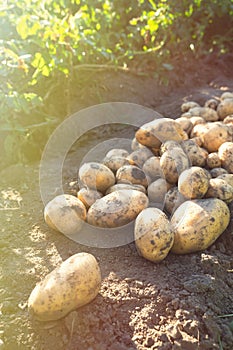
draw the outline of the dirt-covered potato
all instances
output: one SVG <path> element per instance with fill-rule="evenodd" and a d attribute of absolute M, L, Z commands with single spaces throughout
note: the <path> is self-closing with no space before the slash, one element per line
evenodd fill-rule
<path fill-rule="evenodd" d="M 227 183 L 233 187 L 233 174 L 230 174 L 226 173 L 228 174 L 223 174 L 218 176 L 217 178 L 225 180 Z"/>
<path fill-rule="evenodd" d="M 218 120 L 219 119 L 218 114 L 214 109 L 206 107 L 194 107 L 189 110 L 191 117 L 199 117 L 203 118 L 206 122 L 213 122 Z"/>
<path fill-rule="evenodd" d="M 167 192 L 167 190 L 172 186 L 168 184 L 165 179 L 161 178 L 160 178 L 152 182 L 148 187 L 147 192 L 150 203 L 153 203 L 153 206 L 160 207 L 158 208 L 163 209 L 164 205 L 165 196 Z"/>
<path fill-rule="evenodd" d="M 172 119 L 168 118 L 160 118 L 152 121 L 141 126 L 139 130 L 136 132 L 135 136 L 138 142 L 148 147 L 155 148 L 159 148 L 162 142 L 169 140 L 181 141 L 188 138 L 187 134 L 183 130 L 179 123 Z"/>
<path fill-rule="evenodd" d="M 119 183 L 114 185 L 109 188 L 108 189 L 105 194 L 107 194 L 106 195 L 115 191 L 122 190 L 137 190 L 141 192 L 146 193 L 146 190 L 144 186 L 143 185 L 131 184 Z"/>
<path fill-rule="evenodd" d="M 182 146 L 180 142 L 171 140 L 168 140 L 161 144 L 160 151 L 160 155 L 161 155 L 166 152 L 166 151 L 171 150 L 175 148 L 180 148 L 182 151 Z"/>
<path fill-rule="evenodd" d="M 144 148 L 148 149 L 149 148 L 143 145 L 137 141 L 136 137 L 134 137 L 131 143 L 131 147 L 132 151 L 134 151 L 138 149 L 146 149 Z"/>
<path fill-rule="evenodd" d="M 218 115 L 220 120 L 222 120 L 226 117 L 232 114 L 233 114 L 233 98 L 229 99 L 226 99 L 222 100 L 220 104 L 218 105 L 217 110 Z"/>
<path fill-rule="evenodd" d="M 191 118 L 189 119 L 192 124 L 192 128 L 196 125 L 203 124 L 207 123 L 206 122 L 202 117 L 198 116 L 191 116 L 193 117 L 189 117 Z M 192 130 L 191 128 L 190 133 Z"/>
<path fill-rule="evenodd" d="M 209 99 L 205 102 L 204 107 L 212 108 L 212 109 L 216 110 L 219 103 L 219 101 L 216 101 L 218 100 L 211 98 L 213 99 Z"/>
<path fill-rule="evenodd" d="M 148 183 L 148 180 L 144 171 L 136 166 L 130 165 L 125 165 L 117 170 L 116 177 L 117 183 L 121 183 L 138 184 L 147 187 Z"/>
<path fill-rule="evenodd" d="M 168 182 L 172 184 L 176 184 L 178 180 L 179 175 L 186 169 L 189 168 L 190 163 L 188 158 L 184 151 L 183 152 L 182 148 L 177 147 L 175 148 L 167 150 L 165 153 L 164 152 L 160 159 L 160 165 L 163 172 L 163 175 Z"/>
<path fill-rule="evenodd" d="M 207 167 L 211 169 L 216 168 L 222 167 L 221 166 L 221 161 L 217 152 L 212 152 L 214 153 L 209 153 L 207 157 L 206 162 Z"/>
<path fill-rule="evenodd" d="M 160 164 L 160 157 L 153 156 L 146 160 L 144 164 L 142 169 L 147 176 L 149 176 L 152 181 L 163 176 L 163 173 Z"/>
<path fill-rule="evenodd" d="M 196 125 L 193 129 L 191 133 L 192 137 L 194 136 L 198 136 L 202 138 L 203 146 L 205 148 L 210 152 L 214 152 L 218 151 L 218 149 L 223 143 L 228 141 L 232 141 L 232 137 L 231 130 L 229 126 L 220 122 L 211 122 L 213 123 L 209 123 Z"/>
<path fill-rule="evenodd" d="M 104 195 L 100 192 L 95 190 L 92 190 L 88 188 L 83 188 L 78 191 L 77 196 L 85 206 L 87 209 L 98 199 L 102 198 L 103 196 Z"/>
<path fill-rule="evenodd" d="M 134 151 L 130 154 L 129 154 L 127 158 L 130 163 L 133 164 L 137 165 L 137 166 L 142 168 L 145 161 L 151 157 L 155 156 L 154 155 L 151 151 L 151 150 L 145 147 L 146 148 L 140 148 Z"/>
<path fill-rule="evenodd" d="M 221 145 L 218 150 L 218 154 L 221 161 L 222 167 L 226 169 L 229 173 L 233 173 L 233 142 L 226 142 L 222 144 Z"/>
<path fill-rule="evenodd" d="M 195 166 L 199 166 L 201 167 L 205 166 L 207 157 L 208 156 L 208 152 L 204 149 L 198 146 L 196 142 L 194 140 L 190 139 L 189 140 L 185 140 L 182 144 L 184 150 L 188 157 L 191 164 L 191 165 Z"/>
<path fill-rule="evenodd" d="M 174 238 L 170 223 L 167 217 L 160 209 L 156 208 L 147 208 L 140 213 L 137 217 L 135 223 L 135 228 L 134 233 L 135 239 L 135 243 L 138 253 L 145 258 L 153 262 L 158 262 L 162 260 L 166 257 L 170 250 L 172 246 Z"/>
<path fill-rule="evenodd" d="M 224 174 L 228 174 L 227 170 L 223 169 L 225 168 L 219 167 L 221 168 L 214 168 L 210 170 L 210 174 L 212 178 L 215 178 L 219 176 Z"/>
<path fill-rule="evenodd" d="M 119 148 L 115 148 L 117 149 L 113 149 L 109 150 L 105 156 L 107 158 L 117 157 L 121 157 L 126 158 L 129 154 L 129 152 L 127 150 Z"/>
<path fill-rule="evenodd" d="M 79 172 L 79 178 L 82 184 L 87 187 L 101 192 L 104 193 L 107 188 L 115 184 L 115 177 L 113 172 L 106 166 L 100 163 L 94 162 L 88 162 L 90 163 L 85 163 L 80 167 Z"/>
<path fill-rule="evenodd" d="M 209 183 L 209 179 L 204 169 L 200 167 L 194 166 L 190 168 L 183 171 L 180 175 L 178 181 L 178 189 L 181 194 L 185 197 L 190 199 L 199 198 L 203 198 L 208 189 Z"/>
<path fill-rule="evenodd" d="M 196 107 L 200 107 L 200 106 L 197 102 L 193 101 L 186 101 L 188 102 L 184 102 L 181 106 L 181 110 L 183 113 L 187 112 L 192 108 Z"/>
<path fill-rule="evenodd" d="M 178 188 L 179 187 L 175 186 L 169 189 L 165 196 L 164 207 L 165 211 L 170 215 L 184 202 L 187 200 L 178 190 Z"/>
<path fill-rule="evenodd" d="M 147 195 L 137 190 L 119 190 L 111 193 L 96 201 L 90 208 L 87 215 L 87 220 L 89 224 L 100 227 L 108 227 L 110 228 L 119 227 L 127 224 L 134 220 L 140 212 L 148 206 L 148 200 Z"/>
<path fill-rule="evenodd" d="M 46 276 L 33 290 L 29 296 L 28 303 L 29 312 L 37 319 L 41 321 L 46 321 L 57 320 L 63 317 L 73 310 L 90 302 L 96 297 L 99 291 L 101 283 L 101 273 L 97 262 L 94 256 L 88 253 L 79 253 L 70 257 Z"/>
<path fill-rule="evenodd" d="M 219 199 L 215 198 L 204 199 L 188 200 L 179 206 L 174 213 L 171 219 L 174 235 L 174 242 L 171 251 L 177 254 L 184 254 L 204 250 L 214 243 L 217 238 L 222 234 L 227 227 L 230 221 L 230 212 L 226 203 Z"/>
<path fill-rule="evenodd" d="M 219 178 L 214 178 L 209 180 L 209 186 L 208 190 L 206 194 L 206 198 L 210 198 L 210 197 L 214 198 L 218 198 L 222 200 L 227 203 L 230 203 L 233 199 L 233 188 L 226 180 Z"/>
<path fill-rule="evenodd" d="M 111 157 L 105 157 L 102 162 L 104 165 L 108 167 L 111 171 L 115 173 L 119 168 L 125 165 L 130 165 L 134 163 L 128 159 L 124 157 L 117 156 L 113 156 Z"/>
<path fill-rule="evenodd" d="M 179 117 L 181 118 L 177 118 L 176 121 L 177 122 L 181 125 L 182 129 L 188 134 L 189 134 L 193 127 L 193 125 L 190 119 L 185 117 Z"/>
<path fill-rule="evenodd" d="M 233 125 L 233 114 L 229 115 L 228 116 L 224 118 L 223 122 L 224 124 L 228 124 Z"/>
<path fill-rule="evenodd" d="M 44 209 L 44 218 L 47 225 L 53 229 L 61 232 L 68 235 L 78 232 L 81 228 L 86 218 L 86 209 L 83 203 L 79 199 L 72 195 L 66 194 L 57 196 L 49 202 L 47 204 Z"/>
<path fill-rule="evenodd" d="M 220 97 L 221 102 L 222 101 L 226 99 L 233 99 L 233 92 L 226 91 L 228 92 L 224 92 Z"/>

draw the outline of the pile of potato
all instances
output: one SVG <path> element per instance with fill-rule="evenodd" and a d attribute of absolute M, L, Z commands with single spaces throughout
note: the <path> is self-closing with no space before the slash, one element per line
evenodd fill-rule
<path fill-rule="evenodd" d="M 233 93 L 224 92 L 219 99 L 210 99 L 202 106 L 192 100 L 181 105 L 181 116 L 175 120 L 167 118 L 156 119 L 141 126 L 136 132 L 131 144 L 132 152 L 119 148 L 108 151 L 102 161 L 84 163 L 79 170 L 79 188 L 77 195 L 65 194 L 56 197 L 47 204 L 44 211 L 45 222 L 52 228 L 68 235 L 76 234 L 81 229 L 84 222 L 94 226 L 109 228 L 121 227 L 135 220 L 134 230 L 135 244 L 139 254 L 150 261 L 158 262 L 164 259 L 170 251 L 177 254 L 190 253 L 208 248 L 223 232 L 229 224 L 231 214 L 229 208 L 233 200 Z M 64 265 L 50 276 L 30 296 L 30 308 L 42 319 L 54 319 L 65 314 L 76 307 L 90 301 L 97 294 L 100 283 L 100 273 L 93 257 L 86 256 L 89 266 L 86 265 L 84 275 L 82 268 L 78 271 L 79 259 L 75 258 L 77 265 L 70 270 L 70 264 Z M 88 278 L 92 281 L 91 295 L 87 288 Z M 55 279 L 60 277 L 60 289 L 56 287 Z M 68 299 L 63 302 L 62 292 Z"/>

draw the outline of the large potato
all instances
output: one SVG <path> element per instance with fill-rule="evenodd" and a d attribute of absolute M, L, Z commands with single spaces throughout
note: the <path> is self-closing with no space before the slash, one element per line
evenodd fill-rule
<path fill-rule="evenodd" d="M 178 189 L 181 194 L 185 197 L 191 199 L 204 197 L 204 196 L 208 189 L 209 183 L 209 177 L 208 177 L 206 172 L 203 168 L 195 166 L 190 168 L 183 171 L 179 177 L 178 182 Z"/>
<path fill-rule="evenodd" d="M 80 230 L 86 218 L 86 209 L 83 203 L 77 198 L 71 195 L 66 194 L 57 196 L 49 202 L 47 204 L 44 209 L 44 218 L 49 227 L 53 229 L 61 232 L 68 235 L 73 234 Z"/>
<path fill-rule="evenodd" d="M 219 147 L 218 154 L 221 161 L 222 167 L 226 169 L 229 173 L 233 173 L 233 142 L 225 142 Z"/>
<path fill-rule="evenodd" d="M 152 121 L 141 126 L 139 130 L 136 132 L 135 136 L 138 142 L 148 147 L 155 148 L 159 148 L 162 142 L 169 140 L 181 141 L 188 138 L 187 134 L 183 130 L 179 123 L 174 120 L 167 118 L 160 118 Z"/>
<path fill-rule="evenodd" d="M 140 213 L 137 217 L 135 223 L 135 228 L 134 232 L 135 238 L 135 242 L 138 253 L 145 258 L 153 262 L 158 262 L 162 260 L 166 257 L 169 252 L 171 248 L 173 243 L 174 237 L 169 220 L 166 216 L 160 209 L 154 208 L 147 208 Z"/>
<path fill-rule="evenodd" d="M 29 311 L 34 315 L 36 319 L 43 321 L 57 320 L 65 316 L 71 311 L 92 301 L 97 295 L 99 291 L 101 283 L 101 273 L 97 261 L 93 255 L 86 253 L 78 253 L 65 260 L 62 264 L 51 272 L 34 288 L 29 297 L 28 304 Z"/>
<path fill-rule="evenodd" d="M 147 196 L 143 193 L 137 190 L 119 190 L 111 193 L 96 201 L 90 208 L 88 212 L 87 219 L 88 223 L 95 226 L 112 228 L 121 226 L 127 224 L 135 219 L 140 212 L 148 206 L 148 200 Z"/>
<path fill-rule="evenodd" d="M 206 195 L 207 198 L 211 197 L 218 198 L 226 202 L 226 203 L 230 203 L 233 199 L 233 188 L 228 182 L 223 179 L 219 178 L 214 178 L 209 180 L 209 187 L 207 192 Z"/>
<path fill-rule="evenodd" d="M 79 178 L 82 184 L 87 187 L 101 192 L 104 193 L 107 188 L 115 184 L 115 177 L 112 171 L 106 166 L 100 163 L 94 162 L 88 162 L 90 163 L 85 163 L 80 167 L 79 172 Z"/>
<path fill-rule="evenodd" d="M 171 218 L 171 222 L 174 232 L 174 243 L 171 251 L 178 254 L 184 254 L 199 251 L 206 249 L 215 242 L 215 241 L 223 232 L 227 227 L 230 221 L 230 212 L 226 203 L 219 199 L 215 198 L 211 198 L 207 199 L 203 199 L 189 200 L 180 205 L 176 210 Z"/>
<path fill-rule="evenodd" d="M 175 147 L 175 148 L 167 150 L 161 157 L 160 161 L 160 165 L 163 172 L 163 174 L 165 178 L 169 183 L 173 184 L 177 183 L 179 175 L 186 169 L 189 168 L 189 161 L 188 157 L 181 148 L 177 147 Z"/>

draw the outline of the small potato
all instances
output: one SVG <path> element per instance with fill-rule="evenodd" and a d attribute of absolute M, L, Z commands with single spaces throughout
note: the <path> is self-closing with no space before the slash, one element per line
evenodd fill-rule
<path fill-rule="evenodd" d="M 224 201 L 224 202 L 229 203 L 233 200 L 233 188 L 228 182 L 223 179 L 219 178 L 214 178 L 209 181 L 209 186 L 208 190 L 206 194 L 206 198 L 218 198 Z"/>
<path fill-rule="evenodd" d="M 183 113 L 187 112 L 192 108 L 196 107 L 200 107 L 200 106 L 197 102 L 193 101 L 186 101 L 188 102 L 184 102 L 181 106 L 181 110 Z"/>
<path fill-rule="evenodd" d="M 140 212 L 148 206 L 148 200 L 147 196 L 143 193 L 137 190 L 119 190 L 111 193 L 96 201 L 90 208 L 88 212 L 87 219 L 88 223 L 95 226 L 112 228 L 117 227 L 128 224 L 135 219 Z"/>
<path fill-rule="evenodd" d="M 117 183 L 122 183 L 137 184 L 142 185 L 146 187 L 148 186 L 148 180 L 144 171 L 136 166 L 130 165 L 125 165 L 118 169 L 116 176 Z"/>
<path fill-rule="evenodd" d="M 209 183 L 209 179 L 205 171 L 205 170 L 200 167 L 199 167 L 194 166 L 189 169 L 184 170 L 180 175 L 178 181 L 178 189 L 181 194 L 185 197 L 191 199 L 204 197 L 205 193 L 207 192 Z"/>
<path fill-rule="evenodd" d="M 184 150 L 187 155 L 192 166 L 198 166 L 202 167 L 205 166 L 207 157 L 208 156 L 208 152 L 202 148 L 198 146 L 196 142 L 194 140 L 190 139 L 191 140 L 185 140 L 182 145 Z"/>
<path fill-rule="evenodd" d="M 126 158 L 129 154 L 129 152 L 127 150 L 123 149 L 115 148 L 117 149 L 112 149 L 108 151 L 105 157 L 108 158 L 117 157 L 121 157 Z"/>
<path fill-rule="evenodd" d="M 86 218 L 86 209 L 83 203 L 79 199 L 72 195 L 64 194 L 56 197 L 49 202 L 48 202 L 44 209 L 44 218 L 47 225 L 53 229 L 61 232 L 68 235 L 74 234 L 80 230 Z"/>
<path fill-rule="evenodd" d="M 135 223 L 135 228 L 134 233 L 135 239 L 135 243 L 138 253 L 146 259 L 155 262 L 159 262 L 165 258 L 169 252 L 171 248 L 173 243 L 174 237 L 169 220 L 166 216 L 160 209 L 154 208 L 147 208 L 142 211 L 137 217 Z"/>
<path fill-rule="evenodd" d="M 77 195 L 79 200 L 84 204 L 87 209 L 98 199 L 102 198 L 103 196 L 103 194 L 102 193 L 95 190 L 92 190 L 88 188 L 83 188 L 79 190 Z"/>
<path fill-rule="evenodd" d="M 204 105 L 204 107 L 206 107 L 216 110 L 219 103 L 220 102 L 215 99 L 210 99 L 206 101 Z"/>
<path fill-rule="evenodd" d="M 210 169 L 217 168 L 221 167 L 221 161 L 219 157 L 217 152 L 212 152 L 214 153 L 209 153 L 206 160 L 206 164 Z"/>
<path fill-rule="evenodd" d="M 106 166 L 114 173 L 121 167 L 125 165 L 130 165 L 134 163 L 128 159 L 124 157 L 117 156 L 113 156 L 111 157 L 105 157 L 102 162 Z"/>
<path fill-rule="evenodd" d="M 160 161 L 161 168 L 163 172 L 163 175 L 168 182 L 172 184 L 176 184 L 178 180 L 179 175 L 186 169 L 189 168 L 190 162 L 189 164 L 189 160 L 187 156 L 181 148 L 176 147 L 176 148 L 169 150 L 171 149 L 168 150 L 161 156 Z"/>
<path fill-rule="evenodd" d="M 152 121 L 141 126 L 139 130 L 136 132 L 135 136 L 138 142 L 148 147 L 153 148 L 159 148 L 162 142 L 169 140 L 181 141 L 188 138 L 187 134 L 183 130 L 179 123 L 172 119 L 168 118 L 160 118 Z"/>
<path fill-rule="evenodd" d="M 218 105 L 217 110 L 218 115 L 220 120 L 224 120 L 224 118 L 232 114 L 233 114 L 233 98 L 229 99 L 226 99 L 222 100 L 220 104 Z"/>
<path fill-rule="evenodd" d="M 221 179 L 222 179 L 226 181 L 227 183 L 233 187 L 233 174 L 223 174 L 221 175 L 220 175 L 216 178 Z"/>
<path fill-rule="evenodd" d="M 214 168 L 210 170 L 210 174 L 212 178 L 215 178 L 223 174 L 228 174 L 228 172 L 223 168 Z"/>
<path fill-rule="evenodd" d="M 222 144 L 221 145 L 218 150 L 218 154 L 221 161 L 222 167 L 228 171 L 229 173 L 233 173 L 233 142 L 226 142 Z"/>
<path fill-rule="evenodd" d="M 114 174 L 109 168 L 104 165 L 100 163 L 94 162 L 88 162 L 90 163 L 85 163 L 80 167 L 79 172 L 79 178 L 82 184 L 87 187 L 101 192 L 104 193 L 107 188 L 115 184 L 115 178 Z"/>
<path fill-rule="evenodd" d="M 233 92 L 226 91 L 228 92 L 225 92 L 221 95 L 220 100 L 222 101 L 226 99 L 233 99 Z"/>
<path fill-rule="evenodd" d="M 189 119 L 192 124 L 192 128 L 196 125 L 200 124 L 204 124 L 207 122 L 204 120 L 205 119 L 199 116 L 194 116 Z"/>
<path fill-rule="evenodd" d="M 143 145 L 137 141 L 136 137 L 134 137 L 131 143 L 131 147 L 132 151 L 134 151 L 138 149 L 147 149 L 149 148 Z"/>
<path fill-rule="evenodd" d="M 182 151 L 182 146 L 180 142 L 171 140 L 170 140 L 163 142 L 160 148 L 160 155 L 161 155 L 166 152 L 166 151 L 171 150 L 175 148 L 180 148 Z"/>
<path fill-rule="evenodd" d="M 153 156 L 146 160 L 144 164 L 142 169 L 146 175 L 150 177 L 152 181 L 163 176 L 163 173 L 160 164 L 160 157 L 157 157 Z"/>
<path fill-rule="evenodd" d="M 131 184 L 119 183 L 114 185 L 109 188 L 108 189 L 105 194 L 107 194 L 106 195 L 115 191 L 122 190 L 137 190 L 141 192 L 146 193 L 146 191 L 145 187 L 141 185 Z"/>
<path fill-rule="evenodd" d="M 190 119 L 189 118 L 181 117 L 179 118 L 177 118 L 176 121 L 177 122 L 181 125 L 182 128 L 188 135 L 190 131 L 191 131 L 193 127 L 193 125 Z"/>
<path fill-rule="evenodd" d="M 147 190 L 148 196 L 150 203 L 153 203 L 153 206 L 155 206 L 161 209 L 163 209 L 164 205 L 165 196 L 167 192 L 169 186 L 166 181 L 165 179 L 161 178 L 156 180 L 149 185 Z"/>
<path fill-rule="evenodd" d="M 165 196 L 164 208 L 166 212 L 170 215 L 172 215 L 175 210 L 184 202 L 187 200 L 178 190 L 178 187 L 176 186 L 169 189 Z"/>
<path fill-rule="evenodd" d="M 134 151 L 130 154 L 128 155 L 127 160 L 133 164 L 137 165 L 138 167 L 142 168 L 145 161 L 151 157 L 155 156 L 154 155 L 149 149 L 145 147 L 146 148 L 140 148 Z"/>
<path fill-rule="evenodd" d="M 178 254 L 184 254 L 204 250 L 214 243 L 217 238 L 222 234 L 227 227 L 230 221 L 230 212 L 226 203 L 216 198 L 211 198 L 207 199 L 203 199 L 189 200 L 180 205 L 173 214 L 171 221 L 174 233 L 174 243 L 171 252 Z"/>
<path fill-rule="evenodd" d="M 63 262 L 51 272 L 34 288 L 29 297 L 28 304 L 29 312 L 37 319 L 41 321 L 46 321 L 57 320 L 65 316 L 71 311 L 91 302 L 97 295 L 99 291 L 101 283 L 101 273 L 97 262 L 94 256 L 88 253 L 79 253 L 72 256 Z"/>
<path fill-rule="evenodd" d="M 219 118 L 219 117 L 216 111 L 213 109 L 206 107 L 194 107 L 189 110 L 189 114 L 190 113 L 192 117 L 201 117 L 207 122 L 213 122 L 218 120 Z"/>
<path fill-rule="evenodd" d="M 228 115 L 228 116 L 224 118 L 223 122 L 224 124 L 228 124 L 233 125 L 233 113 L 232 115 Z"/>

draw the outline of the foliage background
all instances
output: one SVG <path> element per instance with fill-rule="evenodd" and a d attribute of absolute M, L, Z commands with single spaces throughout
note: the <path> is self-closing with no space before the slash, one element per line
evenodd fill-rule
<path fill-rule="evenodd" d="M 69 100 L 71 84 L 80 79 L 80 71 L 104 69 L 123 70 L 127 74 L 133 71 L 137 74 L 150 72 L 154 74 L 162 84 L 170 84 L 166 76 L 167 72 L 176 69 L 176 62 L 191 59 L 199 59 L 214 52 L 219 55 L 232 51 L 233 21 L 233 0 L 176 0 L 172 1 L 162 0 L 158 1 L 148 0 L 85 0 L 9 0 L 2 3 L 0 10 L 0 74 L 1 138 L 0 145 L 2 152 L 0 167 L 17 162 L 26 162 L 39 157 L 50 133 L 63 117 L 69 114 Z M 62 111 L 56 108 L 56 93 L 62 90 L 64 98 Z"/>

